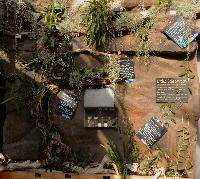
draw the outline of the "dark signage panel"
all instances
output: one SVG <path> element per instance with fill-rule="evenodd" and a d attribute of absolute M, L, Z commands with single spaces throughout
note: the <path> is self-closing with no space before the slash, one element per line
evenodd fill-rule
<path fill-rule="evenodd" d="M 60 115 L 65 119 L 67 120 L 71 120 L 72 119 L 77 107 L 79 101 L 79 97 L 72 93 L 66 90 L 65 89 L 62 93 L 61 99 L 59 101 L 56 107 L 56 112 Z"/>
<path fill-rule="evenodd" d="M 149 121 L 148 123 L 147 123 L 136 132 L 136 136 L 146 145 L 150 148 L 167 132 L 167 128 L 165 126 L 164 127 L 160 121 L 158 121 L 156 117 L 152 117 Z"/>
<path fill-rule="evenodd" d="M 186 48 L 190 42 L 192 42 L 198 35 L 198 33 L 193 30 L 184 20 L 182 17 L 177 17 L 173 23 L 174 24 L 168 25 L 170 26 L 165 27 L 164 32 L 181 48 Z"/>
<path fill-rule="evenodd" d="M 128 83 L 134 82 L 135 79 L 134 66 L 133 60 L 129 58 L 123 58 L 118 60 L 119 64 L 119 70 L 121 82 Z"/>
<path fill-rule="evenodd" d="M 157 78 L 156 81 L 156 102 L 159 103 L 171 102 L 176 103 L 174 102 L 181 103 L 188 103 L 188 79 L 186 78 Z"/>

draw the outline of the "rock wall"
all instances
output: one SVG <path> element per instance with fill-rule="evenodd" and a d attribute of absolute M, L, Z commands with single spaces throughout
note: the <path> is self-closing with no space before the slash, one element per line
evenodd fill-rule
<path fill-rule="evenodd" d="M 181 69 L 182 61 L 176 59 L 172 59 L 168 56 L 164 57 L 150 57 L 151 62 L 148 67 L 143 65 L 135 56 L 134 58 L 136 81 L 128 85 L 117 85 L 116 103 L 119 119 L 118 124 L 122 129 L 126 126 L 122 119 L 127 118 L 133 125 L 133 129 L 136 130 L 143 126 L 152 116 L 160 117 L 159 108 L 160 110 L 160 104 L 156 102 L 156 78 L 164 78 L 177 77 Z M 99 159 L 103 156 L 103 151 L 100 146 L 101 143 L 106 144 L 107 139 L 112 138 L 119 146 L 121 145 L 122 135 L 119 134 L 117 130 L 111 129 L 92 129 L 83 127 L 84 121 L 84 113 L 83 100 L 82 98 L 73 120 L 71 121 L 65 121 L 59 116 L 55 114 L 55 123 L 59 130 L 62 134 L 64 142 L 76 149 L 81 147 L 82 150 L 88 150 L 92 153 Z M 185 125 L 189 127 L 193 140 L 196 139 L 197 122 L 200 112 L 198 107 L 199 105 L 199 89 L 198 76 L 192 81 L 192 90 L 193 94 L 189 96 L 189 102 L 182 105 L 177 104 L 176 115 L 175 119 L 178 124 L 171 124 L 168 131 L 158 143 L 158 145 L 162 146 L 164 150 L 168 151 L 169 154 L 173 155 L 176 150 L 176 137 L 177 129 L 179 129 Z M 190 60 L 190 64 L 194 73 L 197 74 L 196 66 L 197 62 L 196 56 Z M 147 150 L 146 146 L 144 145 L 138 140 L 140 148 L 143 152 Z M 188 123 L 187 114 L 193 114 L 193 116 Z M 194 146 L 195 141 L 193 141 Z"/>
<path fill-rule="evenodd" d="M 2 66 L 0 66 L 0 151 L 2 151 L 3 141 L 3 126 L 5 121 L 6 115 L 6 111 L 5 104 L 1 104 L 5 99 L 5 81 L 4 70 Z"/>
<path fill-rule="evenodd" d="M 157 25 L 157 31 L 151 34 L 151 52 L 156 52 L 157 56 L 150 56 L 148 66 L 144 66 L 145 59 L 133 56 L 136 79 L 134 83 L 123 85 L 118 84 L 116 87 L 116 93 L 115 100 L 119 118 L 118 124 L 122 130 L 127 128 L 124 119 L 128 119 L 133 125 L 133 130 L 136 130 L 146 123 L 152 116 L 156 116 L 160 118 L 159 108 L 160 104 L 156 103 L 156 78 L 164 78 L 177 77 L 182 68 L 183 61 L 181 60 L 189 51 L 192 55 L 189 64 L 196 77 L 192 82 L 192 95 L 189 96 L 189 102 L 182 105 L 176 104 L 176 115 L 175 119 L 178 124 L 171 124 L 167 132 L 157 144 L 162 146 L 172 157 L 176 150 L 176 131 L 185 125 L 189 127 L 191 133 L 193 150 L 195 148 L 197 124 L 200 115 L 199 102 L 199 84 L 197 72 L 197 61 L 196 57 L 197 43 L 195 42 L 191 43 L 188 49 L 180 49 L 179 47 L 162 33 L 162 23 Z M 54 113 L 54 123 L 58 128 L 64 142 L 75 150 L 80 150 L 86 153 L 90 153 L 97 160 L 101 160 L 105 153 L 104 149 L 99 144 L 106 144 L 108 139 L 112 139 L 119 147 L 122 147 L 122 141 L 126 137 L 116 129 L 84 128 L 84 118 L 83 93 L 73 120 L 66 121 Z M 41 133 L 33 126 L 28 114 L 18 115 L 15 107 L 8 105 L 6 122 L 4 126 L 4 152 L 13 159 L 20 159 L 25 160 L 30 159 L 34 160 L 41 157 Z M 99 61 L 99 56 L 96 56 L 87 51 L 88 47 L 84 42 L 82 37 L 76 37 L 72 41 L 76 64 L 81 66 L 86 65 L 92 68 L 98 68 L 102 65 Z M 101 49 L 102 52 L 108 51 L 112 53 L 120 52 L 130 54 L 134 54 L 136 50 L 135 45 L 134 36 L 128 35 L 117 38 L 111 42 L 107 49 Z M 6 74 L 18 72 L 15 62 L 15 39 L 3 37 L 7 39 L 0 44 L 2 52 L 5 45 L 13 50 L 5 55 L 9 58 L 6 61 L 3 52 L 0 57 L 5 60 Z M 22 60 L 27 61 L 33 56 L 32 40 L 26 38 L 19 42 L 16 49 Z M 139 2 L 133 1 L 123 2 L 126 9 L 132 9 Z M 149 149 L 136 138 L 139 144 L 141 151 L 145 154 Z M 55 96 L 53 100 L 54 109 L 59 99 Z M 192 117 L 188 122 L 187 115 L 192 113 Z M 196 21 L 198 27 L 200 22 Z"/>
<path fill-rule="evenodd" d="M 0 127 L 4 129 L 0 131 L 3 132 L 3 137 L 0 141 L 3 142 L 3 151 L 7 154 L 9 158 L 21 160 L 36 160 L 41 158 L 41 145 L 42 141 L 41 134 L 40 130 L 35 128 L 29 114 L 25 113 L 19 113 L 18 106 L 12 103 L 5 104 L 7 108 L 6 113 L 6 120 L 3 126 L 3 119 L 1 119 L 1 123 Z M 17 74 L 21 75 L 21 72 L 17 68 L 15 63 L 16 57 L 16 47 L 15 34 L 0 34 L 0 57 L 1 63 L 5 71 L 5 79 L 12 75 L 17 75 Z M 6 80 L 6 89 L 11 89 L 12 87 L 14 90 L 16 85 L 17 87 L 17 82 L 9 82 L 9 80 Z M 23 45 L 21 48 L 23 54 L 26 52 L 27 48 L 25 50 Z M 7 91 L 6 96 L 6 100 L 9 96 L 10 92 Z M 30 41 L 29 45 L 32 49 L 32 41 Z M 24 55 L 22 59 L 27 60 Z M 3 115 L 2 111 L 0 115 Z M 30 52 L 30 48 L 28 51 Z"/>

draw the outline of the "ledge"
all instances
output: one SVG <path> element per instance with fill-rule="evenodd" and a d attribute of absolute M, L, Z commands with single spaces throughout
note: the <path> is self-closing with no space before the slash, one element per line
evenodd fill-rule
<path fill-rule="evenodd" d="M 83 174 L 78 175 L 74 174 L 68 174 L 60 172 L 41 172 L 36 170 L 35 172 L 22 171 L 8 172 L 0 172 L 0 178 L 7 179 L 11 179 L 9 178 L 16 179 L 37 179 L 62 179 L 66 178 L 77 179 L 122 179 L 123 177 L 118 175 L 102 174 L 89 174 L 91 175 Z M 129 175 L 125 178 L 130 179 L 152 179 L 152 176 L 143 176 Z M 174 177 L 159 177 L 159 179 L 174 179 Z M 182 179 L 177 177 L 176 177 L 176 179 Z"/>
<path fill-rule="evenodd" d="M 167 38 L 167 36 L 160 32 L 154 32 L 156 33 L 151 33 L 149 34 L 150 40 L 150 52 L 156 53 L 159 54 L 181 54 L 194 53 L 198 47 L 196 42 L 192 42 L 187 48 L 183 49 L 182 49 L 175 43 L 171 40 Z M 125 35 L 125 36 L 114 38 L 111 42 L 106 48 L 102 48 L 98 49 L 98 51 L 105 52 L 113 53 L 117 53 L 119 51 L 126 53 L 135 53 L 137 49 L 137 45 L 135 41 L 135 36 L 133 35 Z M 72 44 L 73 48 L 72 47 L 72 52 L 80 52 L 85 50 L 86 49 L 90 49 L 84 41 L 84 37 L 77 37 L 72 40 Z"/>

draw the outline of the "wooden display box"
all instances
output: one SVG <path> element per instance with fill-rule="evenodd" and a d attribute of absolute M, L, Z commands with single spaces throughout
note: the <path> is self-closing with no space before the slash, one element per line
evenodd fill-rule
<path fill-rule="evenodd" d="M 68 174 L 57 172 L 37 172 L 19 171 L 16 171 L 12 172 L 0 172 L 0 179 L 123 179 L 123 176 L 104 174 L 99 174 L 87 175 L 83 174 L 79 175 L 72 174 Z M 152 176 L 143 176 L 129 175 L 125 178 L 128 179 L 152 179 Z M 159 177 L 159 179 L 179 179 L 181 178 L 175 177 Z"/>
<path fill-rule="evenodd" d="M 114 92 L 109 88 L 103 88 L 101 89 L 89 89 L 85 91 L 84 98 L 84 126 L 87 127 L 96 127 L 100 128 L 115 127 L 117 126 L 117 119 L 116 110 L 114 102 Z"/>

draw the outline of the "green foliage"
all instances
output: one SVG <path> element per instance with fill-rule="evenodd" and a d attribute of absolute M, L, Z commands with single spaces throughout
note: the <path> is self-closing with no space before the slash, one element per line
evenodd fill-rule
<path fill-rule="evenodd" d="M 5 8 L 5 14 L 3 19 L 0 19 L 1 20 L 2 20 L 4 25 L 0 26 L 1 28 L 6 30 L 10 30 L 14 32 L 20 32 L 24 30 L 30 31 L 33 27 L 35 19 L 33 12 L 33 8 L 31 4 L 27 1 L 8 0 L 3 0 L 3 4 Z"/>
<path fill-rule="evenodd" d="M 139 170 L 145 175 L 151 176 L 155 174 L 154 171 L 154 169 L 158 168 L 158 164 L 164 162 L 166 162 L 169 166 L 171 161 L 171 160 L 169 156 L 161 147 L 157 146 L 156 145 L 155 152 L 152 154 L 149 150 L 149 153 L 144 155 L 140 161 Z"/>
<path fill-rule="evenodd" d="M 130 12 L 124 11 L 126 12 L 122 12 L 119 18 L 116 19 L 115 24 L 115 28 L 118 33 L 120 33 L 120 32 L 128 30 L 130 32 L 132 32 L 136 25 L 135 24 L 137 23 L 137 19 L 132 16 L 131 16 Z"/>
<path fill-rule="evenodd" d="M 191 90 L 192 84 L 191 79 L 192 81 L 195 77 L 195 74 L 193 72 L 190 67 L 189 60 L 188 62 L 189 58 L 189 53 L 186 59 L 185 59 L 182 66 L 180 67 L 182 67 L 182 71 L 177 75 L 180 77 L 184 77 L 188 78 L 188 89 L 190 93 L 191 95 L 192 93 L 192 88 Z"/>
<path fill-rule="evenodd" d="M 63 14 L 64 14 L 64 10 L 61 6 L 61 4 L 58 4 L 57 1 L 52 1 L 47 10 L 45 15 L 43 15 L 41 14 L 38 19 L 35 27 L 36 35 L 36 48 L 38 51 L 45 48 L 51 52 L 57 52 L 58 48 L 59 48 L 59 44 L 65 44 L 66 48 L 66 50 L 68 50 L 72 47 L 71 46 L 69 42 L 71 37 L 70 35 L 60 24 L 63 20 L 64 19 Z"/>
<path fill-rule="evenodd" d="M 59 137 L 59 133 L 58 133 L 56 128 L 52 121 L 52 114 L 51 99 L 52 95 L 58 92 L 58 88 L 54 85 L 50 85 L 47 87 L 42 84 L 38 85 L 37 83 L 25 79 L 21 79 L 18 83 L 13 85 L 15 86 L 11 88 L 11 92 L 8 98 L 2 103 L 7 103 L 9 102 L 15 104 L 19 110 L 20 114 L 27 114 L 27 117 L 31 118 L 33 123 L 36 127 L 40 129 L 42 136 L 43 142 L 42 140 L 43 151 L 46 158 L 46 168 L 51 169 L 60 169 L 62 163 L 64 158 L 66 159 L 69 153 L 69 149 L 66 145 L 62 143 Z"/>
<path fill-rule="evenodd" d="M 56 25 L 63 20 L 63 17 L 62 16 L 64 12 L 64 9 L 61 8 L 61 4 L 54 0 L 53 0 L 51 4 L 50 3 L 49 7 L 47 11 L 47 14 L 45 14 L 44 19 L 44 23 L 49 31 L 53 31 L 56 30 Z"/>
<path fill-rule="evenodd" d="M 71 58 L 67 56 L 68 57 L 63 58 L 56 54 L 57 53 L 52 53 L 47 50 L 44 49 L 42 50 L 43 49 L 39 50 L 35 59 L 34 58 L 31 64 L 30 64 L 32 67 L 33 63 L 35 68 L 40 69 L 40 73 L 44 76 L 46 77 L 53 82 L 56 82 L 58 78 L 59 79 L 62 81 L 65 76 L 68 73 L 69 65 L 65 60 L 70 61 L 71 59 Z M 27 65 L 26 69 L 28 67 Z"/>
<path fill-rule="evenodd" d="M 105 148 L 107 147 L 102 145 L 102 147 L 104 147 L 110 160 L 114 163 L 112 164 L 115 164 L 118 170 L 118 171 L 122 171 L 124 167 L 123 159 L 121 154 L 118 148 L 114 143 L 113 141 L 109 139 L 107 144 L 109 147 L 110 148 Z"/>
<path fill-rule="evenodd" d="M 86 28 L 86 35 L 85 33 L 86 40 L 89 45 L 95 45 L 95 47 L 104 46 L 108 43 L 113 36 L 114 34 L 114 15 L 112 11 L 110 10 L 108 5 L 109 1 L 110 0 L 100 0 L 102 1 L 95 0 L 91 0 L 87 3 L 89 3 L 87 10 L 83 15 L 83 23 Z"/>
<path fill-rule="evenodd" d="M 135 42 L 136 46 L 136 55 L 140 57 L 142 56 L 145 57 L 144 60 L 144 64 L 147 65 L 151 62 L 149 61 L 148 57 L 150 56 L 150 50 L 151 42 L 149 37 L 149 33 L 152 31 L 153 27 L 154 24 L 156 20 L 157 14 L 159 11 L 159 7 L 152 7 L 148 10 L 149 12 L 149 17 L 144 19 L 137 25 L 133 31 L 135 34 L 136 38 Z"/>
<path fill-rule="evenodd" d="M 48 135 L 46 136 L 47 142 L 45 146 L 45 151 L 44 149 L 45 155 L 45 166 L 43 166 L 47 169 L 54 170 L 63 170 L 63 162 L 67 161 L 69 154 L 71 151 L 71 149 L 63 143 L 61 141 L 60 135 L 54 125 L 53 127 L 52 125 L 51 129 L 46 130 L 46 131 Z M 43 129 L 42 132 L 44 131 Z"/>
<path fill-rule="evenodd" d="M 96 74 L 93 70 L 85 67 L 81 68 L 78 68 L 80 69 L 74 68 L 69 75 L 69 83 L 70 87 L 75 88 L 82 89 L 83 87 L 89 85 L 87 86 L 93 85 L 95 84 Z"/>
<path fill-rule="evenodd" d="M 168 103 L 170 102 L 163 104 L 160 106 L 160 112 L 161 112 L 165 111 L 163 110 L 167 108 L 170 113 L 171 111 L 171 114 L 175 115 L 175 109 L 173 107 L 172 103 Z"/>
<path fill-rule="evenodd" d="M 179 74 L 178 76 L 181 77 L 186 77 L 190 79 L 194 79 L 195 77 L 195 76 L 192 70 L 191 69 L 188 61 L 185 61 L 183 65 L 182 66 L 183 69 L 182 70 Z"/>
<path fill-rule="evenodd" d="M 89 153 L 85 153 L 83 154 L 79 151 L 75 152 L 74 151 L 73 158 L 73 162 L 74 164 L 79 166 L 83 168 L 88 167 L 92 160 L 92 155 Z"/>
<path fill-rule="evenodd" d="M 172 123 L 176 124 L 176 122 L 174 118 L 176 113 L 172 103 L 168 102 L 169 103 L 162 104 L 160 107 L 160 109 L 161 117 L 167 119 L 166 125 L 167 124 L 169 124 L 169 122 L 174 122 Z"/>
<path fill-rule="evenodd" d="M 172 0 L 159 0 L 159 2 L 160 6 L 168 8 L 172 5 Z"/>
<path fill-rule="evenodd" d="M 200 2 L 197 0 L 192 1 L 188 0 L 173 0 L 172 3 L 172 7 L 175 11 L 176 10 L 178 16 L 182 16 L 183 17 L 190 22 L 192 22 L 196 17 L 196 11 L 199 7 L 200 9 Z"/>
<path fill-rule="evenodd" d="M 193 165 L 192 166 L 190 155 L 192 154 L 189 152 L 190 146 L 190 141 L 191 137 L 188 129 L 186 128 L 188 127 L 183 127 L 179 130 L 177 130 L 177 146 L 176 153 L 175 157 L 176 155 L 176 160 L 177 170 L 180 168 L 178 168 L 180 164 L 183 165 L 185 170 L 186 170 L 190 169 Z"/>
<path fill-rule="evenodd" d="M 140 170 L 141 171 L 145 173 L 145 175 L 149 175 L 149 176 L 153 175 L 153 169 L 156 168 L 158 160 L 157 162 L 157 160 L 158 156 L 156 155 L 152 156 L 146 156 L 145 160 L 141 161 L 140 164 L 139 168 Z"/>
<path fill-rule="evenodd" d="M 62 170 L 64 174 L 65 173 L 75 173 L 77 172 L 70 167 L 71 166 L 67 167 L 69 166 L 64 166 Z"/>
<path fill-rule="evenodd" d="M 105 86 L 106 84 L 110 84 L 114 85 L 114 84 L 119 78 L 119 66 L 117 62 L 116 61 L 114 56 L 104 56 L 103 60 L 103 64 L 104 63 L 102 67 L 98 69 L 93 69 L 86 67 L 78 67 L 80 68 L 74 67 L 75 68 L 71 67 L 69 70 L 69 86 L 72 88 L 81 89 L 85 87 L 100 86 Z"/>
<path fill-rule="evenodd" d="M 126 174 L 127 173 L 127 169 L 126 164 L 128 164 L 130 162 L 137 161 L 138 159 L 139 154 L 139 150 L 137 145 L 133 138 L 134 133 L 131 131 L 129 132 L 128 133 L 128 141 L 123 143 L 123 152 L 122 154 L 116 145 L 113 141 L 109 139 L 107 143 L 108 147 L 101 145 L 106 151 L 109 158 L 112 161 L 114 165 L 117 170 L 117 174 L 122 173 L 122 174 Z"/>
<path fill-rule="evenodd" d="M 123 144 L 123 148 L 124 154 L 123 154 L 124 156 L 124 160 L 127 162 L 131 162 L 129 161 L 133 162 L 134 160 L 134 162 L 138 161 L 139 154 L 139 150 L 135 140 L 133 139 L 134 135 L 135 135 L 133 131 L 129 130 L 127 136 L 128 134 L 128 141 Z"/>
<path fill-rule="evenodd" d="M 187 128 L 185 127 L 183 127 L 183 128 L 177 131 L 178 135 L 178 139 L 177 148 L 178 146 L 177 150 L 180 151 L 185 151 L 187 150 L 189 146 L 190 134 Z"/>

